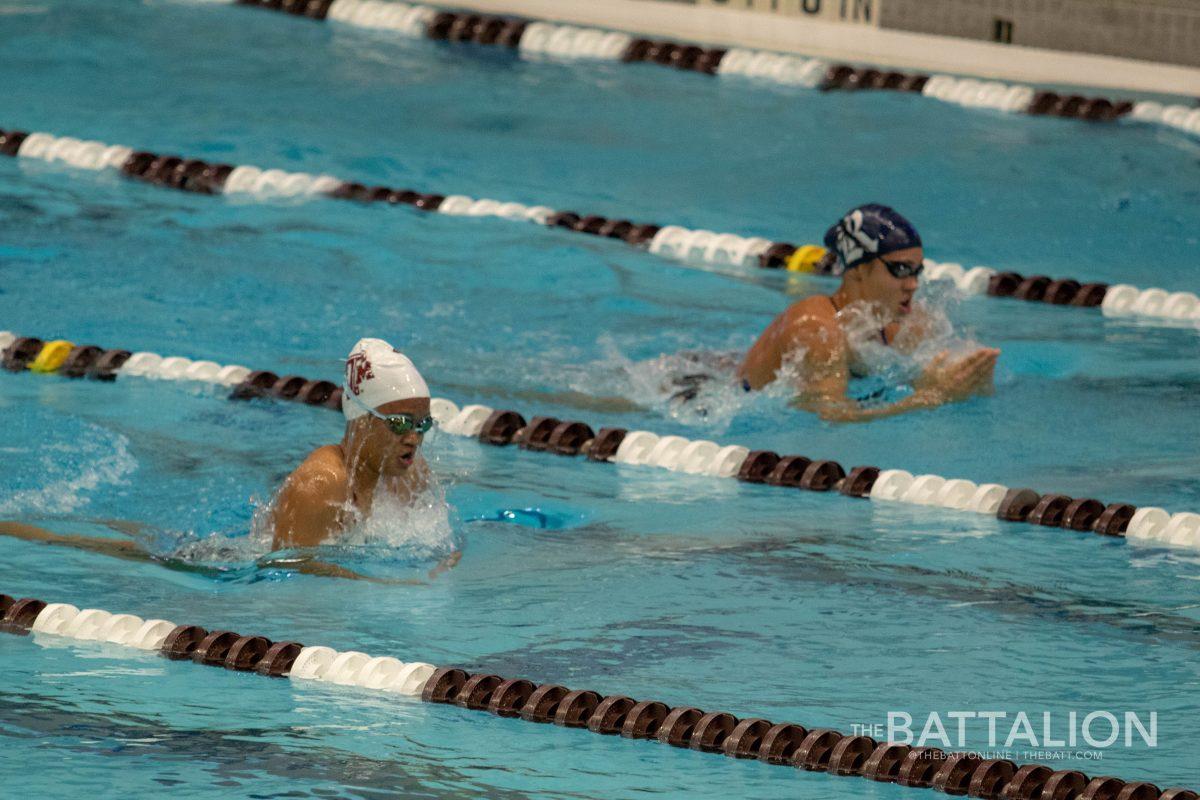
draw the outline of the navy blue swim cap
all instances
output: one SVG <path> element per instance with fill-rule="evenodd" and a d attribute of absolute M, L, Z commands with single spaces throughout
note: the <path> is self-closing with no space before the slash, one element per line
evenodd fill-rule
<path fill-rule="evenodd" d="M 922 245 L 920 236 L 910 222 L 892 208 L 878 204 L 866 204 L 852 210 L 825 233 L 824 244 L 829 250 L 837 255 L 838 264 L 835 270 L 838 274 L 871 261 L 885 254 Z"/>

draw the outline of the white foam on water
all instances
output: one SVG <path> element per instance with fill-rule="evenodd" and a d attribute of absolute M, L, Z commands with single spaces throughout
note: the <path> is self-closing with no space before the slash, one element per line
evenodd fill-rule
<path fill-rule="evenodd" d="M 372 549 L 385 548 L 395 556 L 418 560 L 444 556 L 456 549 L 450 518 L 450 509 L 446 502 L 444 491 L 438 483 L 432 482 L 429 488 L 410 502 L 404 502 L 391 495 L 376 495 L 369 515 L 356 521 L 335 541 L 334 546 L 348 548 L 367 547 Z"/>

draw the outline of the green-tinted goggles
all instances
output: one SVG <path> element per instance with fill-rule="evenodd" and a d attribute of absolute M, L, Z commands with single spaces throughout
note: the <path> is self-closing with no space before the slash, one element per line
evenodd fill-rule
<path fill-rule="evenodd" d="M 368 406 L 352 393 L 344 389 L 343 399 L 348 398 L 370 415 L 385 422 L 393 433 L 398 436 L 414 431 L 421 434 L 427 433 L 434 425 L 434 418 L 428 415 L 419 419 L 410 414 L 404 413 L 389 415 L 382 414 Z"/>
<path fill-rule="evenodd" d="M 370 414 L 384 421 L 395 435 L 402 435 L 411 431 L 424 434 L 431 430 L 434 425 L 434 420 L 432 416 L 428 416 L 418 419 L 409 414 L 383 415 L 372 410 Z"/>

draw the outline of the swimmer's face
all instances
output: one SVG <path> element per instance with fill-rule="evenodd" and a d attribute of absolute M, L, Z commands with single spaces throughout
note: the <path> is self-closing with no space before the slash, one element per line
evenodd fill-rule
<path fill-rule="evenodd" d="M 359 443 L 358 456 L 367 466 L 381 474 L 399 474 L 408 470 L 413 464 L 423 441 L 424 434 L 414 430 L 399 434 L 394 433 L 386 421 L 369 414 L 359 417 L 350 423 L 351 429 Z M 426 397 L 392 401 L 376 408 L 377 412 L 384 415 L 407 414 L 418 420 L 430 415 L 430 399 Z"/>
<path fill-rule="evenodd" d="M 880 259 L 876 260 L 857 269 L 861 272 L 863 298 L 879 306 L 888 316 L 904 316 L 912 312 L 913 298 L 919 285 L 919 277 L 915 275 L 897 279 Z M 889 253 L 882 259 L 895 264 L 921 264 L 924 258 L 923 248 L 915 247 Z"/>

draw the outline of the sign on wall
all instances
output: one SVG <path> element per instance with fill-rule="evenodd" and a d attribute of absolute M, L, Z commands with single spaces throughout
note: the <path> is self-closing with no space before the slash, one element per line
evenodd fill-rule
<path fill-rule="evenodd" d="M 824 21 L 843 22 L 862 24 L 878 27 L 879 23 L 880 7 L 884 0 L 698 0 L 698 5 L 771 13 L 789 16 L 803 16 Z"/>

